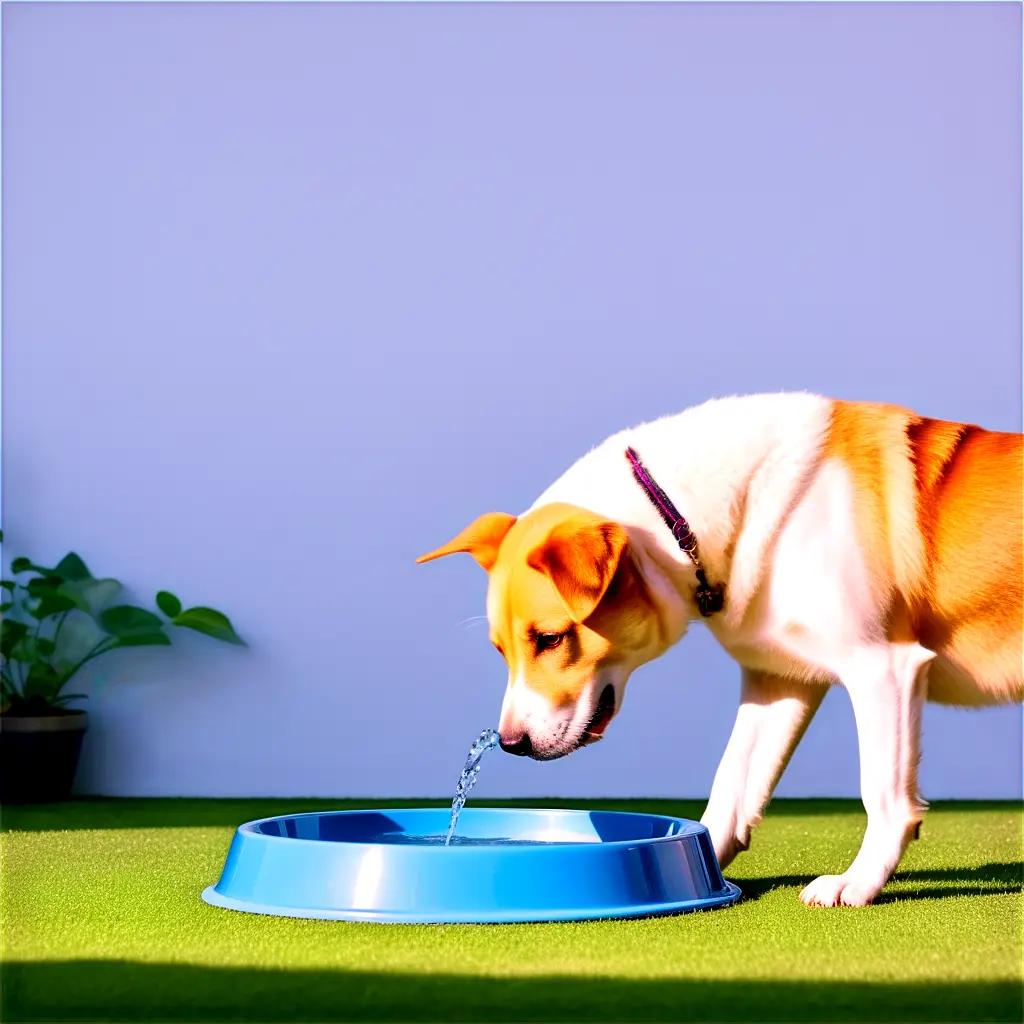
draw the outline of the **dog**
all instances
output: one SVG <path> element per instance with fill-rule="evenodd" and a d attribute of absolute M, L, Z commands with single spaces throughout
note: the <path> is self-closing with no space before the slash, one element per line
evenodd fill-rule
<path fill-rule="evenodd" d="M 622 704 L 629 675 L 679 641 L 693 620 L 702 620 L 741 668 L 741 703 L 702 818 L 723 868 L 747 847 L 781 774 L 830 685 L 844 685 L 851 699 L 858 733 L 861 795 L 868 819 L 860 850 L 843 874 L 818 876 L 800 894 L 812 906 L 866 906 L 878 896 L 918 829 L 927 805 L 917 791 L 923 701 L 973 707 L 1022 700 L 1022 436 L 917 415 L 899 406 L 784 393 L 718 399 L 613 435 L 576 462 L 522 516 L 487 512 L 419 562 L 466 551 L 489 573 L 487 611 L 492 641 L 510 671 L 499 726 L 502 748 L 516 754 L 551 760 L 599 740 Z"/>

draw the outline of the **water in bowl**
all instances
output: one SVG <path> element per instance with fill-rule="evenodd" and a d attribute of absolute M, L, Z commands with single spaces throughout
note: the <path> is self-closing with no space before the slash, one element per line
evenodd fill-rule
<path fill-rule="evenodd" d="M 413 835 L 402 833 L 384 834 L 373 841 L 387 845 L 405 845 L 451 847 L 512 846 L 534 846 L 547 845 L 548 841 L 544 839 L 525 839 L 505 837 L 485 837 L 451 836 L 440 834 Z"/>
<path fill-rule="evenodd" d="M 471 790 L 475 784 L 479 774 L 481 761 L 484 754 L 498 745 L 500 740 L 499 734 L 494 729 L 485 729 L 471 746 L 463 769 L 457 784 L 456 791 L 452 802 L 450 824 L 443 844 L 449 847 L 455 834 L 459 816 Z"/>

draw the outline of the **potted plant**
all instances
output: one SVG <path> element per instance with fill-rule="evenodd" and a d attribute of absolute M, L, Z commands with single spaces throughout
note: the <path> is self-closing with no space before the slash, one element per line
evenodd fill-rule
<path fill-rule="evenodd" d="M 87 712 L 68 706 L 86 695 L 66 689 L 75 675 L 87 663 L 118 648 L 171 645 L 168 626 L 188 628 L 228 643 L 243 644 L 226 615 L 210 607 L 184 608 L 177 596 L 163 589 L 155 595 L 156 611 L 113 602 L 121 589 L 119 580 L 94 577 L 81 558 L 72 551 L 50 569 L 21 556 L 11 562 L 12 579 L 0 580 L 0 789 L 2 801 L 39 801 L 64 799 L 70 792 L 87 723 Z"/>

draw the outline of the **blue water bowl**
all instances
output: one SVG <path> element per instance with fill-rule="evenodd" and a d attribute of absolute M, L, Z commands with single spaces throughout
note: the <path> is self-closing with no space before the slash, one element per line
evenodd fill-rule
<path fill-rule="evenodd" d="M 254 913 L 293 917 L 392 923 L 491 923 L 578 920 L 672 914 L 729 905 L 741 897 L 740 889 L 723 879 L 706 829 L 694 821 L 652 814 L 570 810 L 466 808 L 459 821 L 458 835 L 450 847 L 443 845 L 449 818 L 448 809 L 396 809 L 294 814 L 241 824 L 234 836 L 219 883 L 204 890 L 202 899 L 215 906 Z"/>

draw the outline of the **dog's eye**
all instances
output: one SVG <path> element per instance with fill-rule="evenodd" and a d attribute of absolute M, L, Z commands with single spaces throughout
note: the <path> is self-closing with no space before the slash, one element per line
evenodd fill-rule
<path fill-rule="evenodd" d="M 556 632 L 536 632 L 534 636 L 535 650 L 539 653 L 556 648 L 560 645 L 567 635 L 565 632 L 560 633 Z"/>

